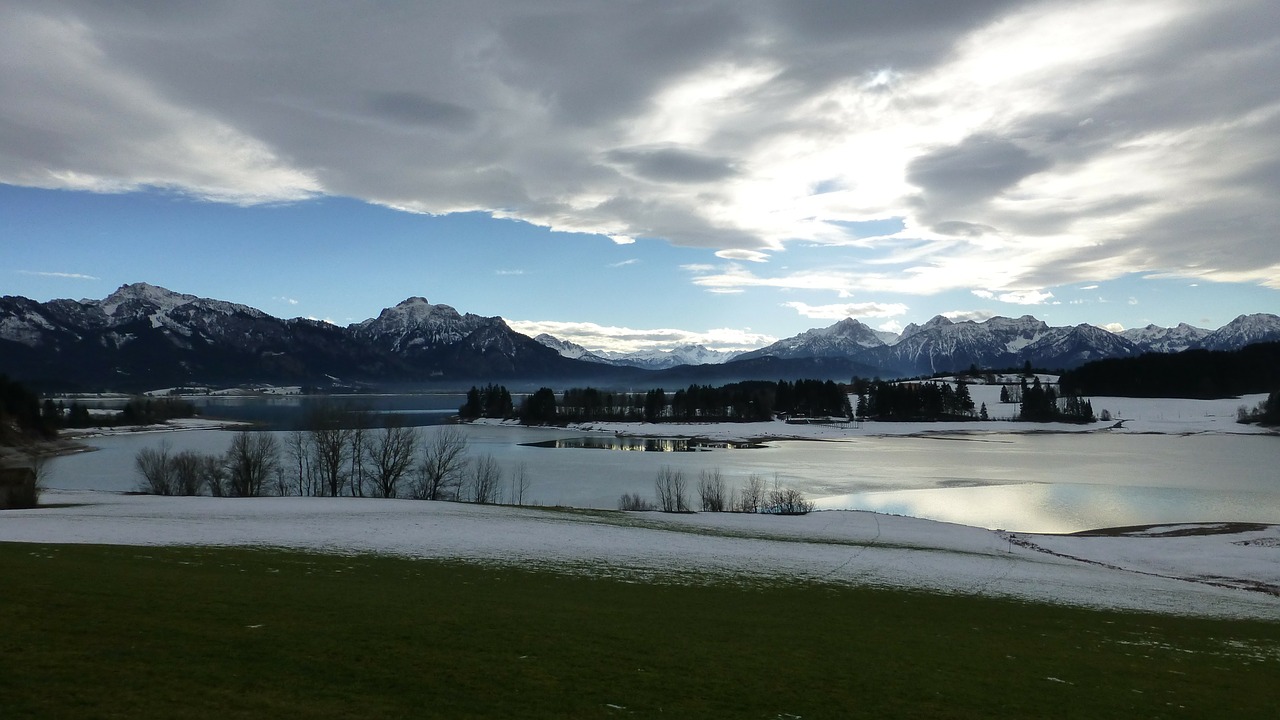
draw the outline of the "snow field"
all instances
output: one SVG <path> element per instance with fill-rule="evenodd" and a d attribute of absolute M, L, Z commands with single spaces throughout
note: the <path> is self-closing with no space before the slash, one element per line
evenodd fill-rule
<path fill-rule="evenodd" d="M 732 581 L 752 582 L 813 581 L 996 596 L 1040 602 L 1193 615 L 1280 619 L 1280 525 L 1245 532 L 1177 537 L 1085 537 L 1014 534 L 912 518 L 861 512 L 818 512 L 803 516 L 589 512 L 432 502 L 341 498 L 169 498 L 82 491 L 49 491 L 42 500 L 49 506 L 1 514 L 0 541 L 62 544 L 260 546 L 332 553 L 367 553 L 532 566 L 593 574 L 675 582 Z"/>

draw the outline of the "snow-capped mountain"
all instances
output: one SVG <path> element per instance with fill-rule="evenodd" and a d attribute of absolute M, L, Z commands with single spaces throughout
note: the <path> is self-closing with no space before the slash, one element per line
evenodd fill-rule
<path fill-rule="evenodd" d="M 737 361 L 769 356 L 785 359 L 820 357 L 851 357 L 862 353 L 869 349 L 885 346 L 885 342 L 877 331 L 855 319 L 847 318 L 825 328 L 812 329 L 793 337 L 781 340 L 766 347 L 738 355 Z"/>
<path fill-rule="evenodd" d="M 1015 319 L 996 317 L 983 322 L 968 321 L 954 322 L 943 316 L 937 316 L 921 326 L 909 325 L 896 343 L 877 350 L 873 357 L 880 366 L 895 368 L 904 374 L 925 374 L 942 371 L 966 369 L 972 365 L 979 367 L 1005 367 L 1021 364 L 1024 350 L 1043 338 L 1051 328 L 1030 315 Z"/>
<path fill-rule="evenodd" d="M 718 365 L 723 364 L 739 356 L 739 353 L 713 350 L 699 344 L 687 344 L 667 350 L 658 350 L 624 353 L 602 352 L 598 353 L 614 364 L 653 370 L 667 369 L 685 365 Z"/>
<path fill-rule="evenodd" d="M 1117 334 L 1092 325 L 1082 324 L 1072 327 L 1052 328 L 1036 341 L 1025 347 L 1021 353 L 1023 361 L 1030 360 L 1034 366 L 1050 368 L 1073 368 L 1095 360 L 1106 358 L 1128 357 L 1141 354 L 1142 350 L 1133 343 Z"/>
<path fill-rule="evenodd" d="M 1144 352 L 1175 353 L 1198 346 L 1210 334 L 1209 330 L 1192 326 L 1186 323 L 1181 323 L 1173 328 L 1164 328 L 1152 324 L 1142 328 L 1134 328 L 1121 331 L 1119 335 L 1132 343 Z"/>
<path fill-rule="evenodd" d="M 1280 341 L 1280 315 L 1260 313 L 1239 316 L 1229 323 L 1204 337 L 1197 346 L 1211 350 L 1229 350 L 1260 342 Z"/>
<path fill-rule="evenodd" d="M 557 351 L 563 357 L 616 366 L 655 370 L 672 368 L 684 365 L 699 365 L 722 364 L 738 356 L 737 352 L 711 350 L 700 344 L 688 344 L 667 350 L 656 350 L 627 353 L 604 351 L 591 351 L 580 345 L 544 333 L 533 338 L 538 342 Z"/>
<path fill-rule="evenodd" d="M 219 384 L 261 382 L 330 384 L 335 377 L 347 382 L 423 382 L 497 378 L 591 376 L 593 366 L 568 360 L 529 338 L 512 331 L 502 319 L 460 313 L 447 305 L 432 305 L 422 298 L 411 298 L 369 320 L 345 328 L 301 318 L 283 320 L 243 305 L 195 297 L 141 283 L 122 287 L 103 300 L 56 300 L 45 304 L 14 297 L 0 298 L 0 371 L 51 387 L 73 387 L 141 389 L 194 383 Z"/>
<path fill-rule="evenodd" d="M 173 292 L 140 282 L 123 286 L 103 300 L 58 300 L 42 303 L 20 297 L 0 296 L 0 373 L 50 389 L 135 390 L 190 384 L 229 385 L 247 383 L 329 385 L 337 379 L 344 383 L 393 384 L 503 380 L 643 383 L 646 376 L 670 383 L 779 378 L 846 378 L 852 375 L 898 377 L 977 368 L 1018 367 L 1028 362 L 1037 367 L 1070 369 L 1096 359 L 1187 349 L 1235 350 L 1256 342 L 1280 341 L 1280 317 L 1270 314 L 1244 315 L 1212 333 L 1184 324 L 1168 329 L 1151 326 L 1116 334 L 1094 326 L 1052 327 L 1032 316 L 956 322 L 940 315 L 921 325 L 909 325 L 898 337 L 879 332 L 852 318 L 790 337 L 760 350 L 735 355 L 693 344 L 667 351 L 625 354 L 598 353 L 545 335 L 535 339 L 513 332 L 501 317 L 482 317 L 414 296 L 364 322 L 342 327 L 303 318 L 279 319 L 248 306 Z"/>
<path fill-rule="evenodd" d="M 1086 323 L 1072 327 L 1052 327 L 1028 314 L 1018 318 L 994 317 L 985 321 L 953 321 L 940 315 L 921 325 L 910 324 L 894 342 L 871 341 L 866 326 L 849 318 L 826 328 L 810 330 L 757 351 L 740 356 L 740 360 L 770 356 L 786 359 L 841 357 L 880 369 L 884 375 L 909 376 L 977 367 L 984 368 L 1015 367 L 1031 361 L 1033 366 L 1068 369 L 1101 358 L 1133 356 L 1145 352 L 1174 352 L 1192 348 L 1234 350 L 1255 342 L 1280 340 L 1280 319 L 1272 314 L 1242 316 L 1218 331 L 1211 332 L 1185 324 L 1169 329 L 1153 326 L 1117 334 Z"/>
<path fill-rule="evenodd" d="M 392 352 L 408 352 L 419 351 L 440 345 L 457 343 L 481 328 L 501 325 L 505 328 L 505 322 L 500 318 L 488 318 L 468 313 L 463 315 L 451 306 L 442 304 L 433 305 L 421 297 L 411 297 L 393 307 L 382 310 L 378 317 L 348 326 L 350 331 L 356 339 L 372 343 Z"/>
<path fill-rule="evenodd" d="M 556 351 L 563 357 L 571 359 L 608 364 L 612 364 L 612 361 L 575 343 L 557 338 L 549 334 L 544 333 L 533 337 L 536 341 Z"/>

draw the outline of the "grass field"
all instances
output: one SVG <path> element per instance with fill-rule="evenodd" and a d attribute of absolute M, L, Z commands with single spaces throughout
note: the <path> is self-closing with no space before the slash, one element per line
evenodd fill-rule
<path fill-rule="evenodd" d="M 799 584 L 665 584 L 373 556 L 349 557 L 265 550 L 0 544 L 0 716 L 4 718 L 508 718 L 623 717 L 835 718 L 854 717 L 1009 718 L 1272 717 L 1280 699 L 1280 624 L 1114 613 L 969 597 Z"/>

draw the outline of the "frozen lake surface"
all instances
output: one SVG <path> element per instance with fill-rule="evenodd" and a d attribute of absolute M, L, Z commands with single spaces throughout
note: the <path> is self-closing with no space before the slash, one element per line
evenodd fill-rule
<path fill-rule="evenodd" d="M 761 448 L 716 448 L 690 452 L 622 451 L 573 445 L 597 443 L 603 435 L 582 430 L 464 425 L 470 456 L 492 455 L 508 474 L 522 463 L 529 478 L 527 503 L 613 509 L 623 492 L 652 496 L 655 476 L 664 465 L 683 471 L 694 489 L 700 472 L 719 470 L 732 488 L 741 486 L 752 473 L 800 490 L 821 509 L 862 509 L 971 525 L 1029 532 L 1072 532 L 1087 529 L 1161 523 L 1226 521 L 1280 523 L 1280 436 L 1207 433 L 1184 435 L 1097 432 L 936 434 L 917 436 L 858 435 L 826 440 L 766 440 Z M 179 432 L 129 434 L 91 439 L 98 451 L 55 459 L 47 483 L 50 488 L 128 491 L 138 485 L 133 459 L 139 449 L 166 443 L 174 450 L 224 451 L 232 434 L 214 429 Z M 419 433 L 439 432 L 439 428 L 425 427 Z"/>

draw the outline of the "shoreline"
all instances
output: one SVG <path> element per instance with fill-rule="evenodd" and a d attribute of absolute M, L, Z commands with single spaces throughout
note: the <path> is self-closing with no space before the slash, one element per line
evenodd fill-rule
<path fill-rule="evenodd" d="M 957 435 L 980 442 L 979 435 L 1069 435 L 1103 433 L 1125 435 L 1155 435 L 1186 436 L 1206 434 L 1273 437 L 1280 436 L 1280 429 L 1233 423 L 1195 422 L 1160 425 L 1126 420 L 1124 427 L 1115 427 L 1115 421 L 1100 421 L 1088 424 L 1042 423 L 1002 420 L 963 422 L 867 422 L 843 424 L 789 425 L 782 421 L 739 423 L 726 422 L 688 423 L 603 422 L 569 423 L 562 426 L 525 426 L 514 420 L 482 419 L 459 423 L 489 427 L 535 429 L 616 436 L 620 438 L 722 442 L 746 444 L 785 441 L 841 442 L 867 438 L 898 437 L 932 439 L 957 439 Z"/>

